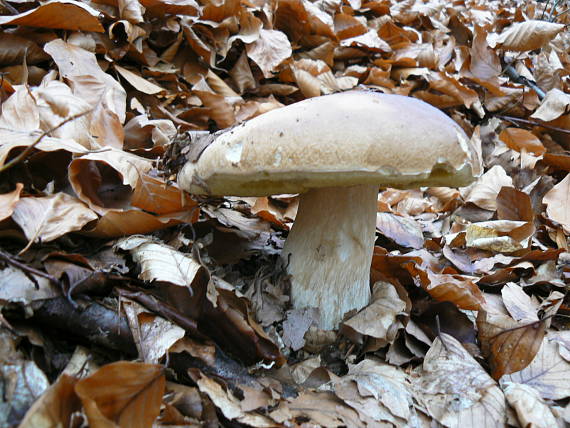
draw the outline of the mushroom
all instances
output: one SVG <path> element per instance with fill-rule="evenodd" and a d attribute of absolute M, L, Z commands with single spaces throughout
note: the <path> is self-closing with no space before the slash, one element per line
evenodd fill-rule
<path fill-rule="evenodd" d="M 178 182 L 183 189 L 196 194 L 245 196 L 262 196 L 287 193 L 301 193 L 298 213 L 282 252 L 291 280 L 291 297 L 294 308 L 317 307 L 320 311 L 320 327 L 328 330 L 336 328 L 346 312 L 364 307 L 370 300 L 370 269 L 375 236 L 378 191 L 380 186 L 404 188 L 417 188 L 421 186 L 465 186 L 472 182 L 480 168 L 476 151 L 463 131 L 454 121 L 436 108 L 415 98 L 364 91 L 351 91 L 309 99 L 266 113 L 216 136 L 196 161 L 186 163 L 178 176 Z"/>

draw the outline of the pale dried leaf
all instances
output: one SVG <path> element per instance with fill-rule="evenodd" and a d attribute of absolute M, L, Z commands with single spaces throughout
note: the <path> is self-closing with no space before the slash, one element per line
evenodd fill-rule
<path fill-rule="evenodd" d="M 564 25 L 556 23 L 549 22 L 545 20 L 530 20 L 513 24 L 505 29 L 499 36 L 496 41 L 497 45 L 507 50 L 518 51 L 528 51 L 538 49 L 543 47 L 559 33 L 564 30 Z"/>
<path fill-rule="evenodd" d="M 531 323 L 539 320 L 537 314 L 538 307 L 536 305 L 527 294 L 523 291 L 522 287 L 514 283 L 509 282 L 502 288 L 501 292 L 503 299 L 503 303 L 514 320 L 523 322 L 524 323 Z"/>
<path fill-rule="evenodd" d="M 0 221 L 10 217 L 11 216 L 18 201 L 19 201 L 21 192 L 23 188 L 23 183 L 17 183 L 16 187 L 13 191 L 4 194 L 0 194 Z"/>
<path fill-rule="evenodd" d="M 182 286 L 189 287 L 202 266 L 187 254 L 175 250 L 165 244 L 158 243 L 149 237 L 137 236 L 132 236 L 119 241 L 116 245 L 117 248 L 131 252 L 134 261 L 140 265 L 140 271 L 139 278 L 148 281 L 163 281 Z"/>
<path fill-rule="evenodd" d="M 261 29 L 259 33 L 259 38 L 246 48 L 248 57 L 252 59 L 260 68 L 266 78 L 271 77 L 273 72 L 283 61 L 291 56 L 292 50 L 291 45 L 287 37 L 283 32 L 275 30 L 269 30 Z"/>
<path fill-rule="evenodd" d="M 33 275 L 30 276 L 35 280 L 33 281 L 21 270 L 8 265 L 7 267 L 0 271 L 0 301 L 26 304 L 30 304 L 33 301 L 58 297 L 60 292 L 47 278 Z"/>
<path fill-rule="evenodd" d="M 98 218 L 96 214 L 78 200 L 64 193 L 58 193 L 54 195 L 43 197 L 26 197 L 18 201 L 11 218 L 20 226 L 31 243 L 38 242 L 49 242 L 69 232 L 80 230 L 84 226 L 88 223 Z"/>
<path fill-rule="evenodd" d="M 570 95 L 565 93 L 558 89 L 554 88 L 549 91 L 539 107 L 530 117 L 546 121 L 551 121 L 558 118 L 569 111 L 570 99 Z"/>
<path fill-rule="evenodd" d="M 496 198 L 502 187 L 513 187 L 513 183 L 512 178 L 508 176 L 504 169 L 500 165 L 495 165 L 482 175 L 473 186 L 466 199 L 467 202 L 471 202 L 483 209 L 494 211 L 496 210 Z"/>
<path fill-rule="evenodd" d="M 548 428 L 552 428 L 558 425 L 556 418 L 549 407 L 540 396 L 536 390 L 528 385 L 504 382 L 503 387 L 504 393 L 508 403 L 515 410 L 519 424 L 524 427 Z"/>
<path fill-rule="evenodd" d="M 517 383 L 527 385 L 532 387 L 539 392 L 543 399 L 552 400 L 557 400 L 566 398 L 570 396 L 570 378 L 568 374 L 570 371 L 570 362 L 566 361 L 560 354 L 558 349 L 560 345 L 548 335 L 543 340 L 540 350 L 530 365 L 518 372 L 501 377 L 501 382 Z"/>
<path fill-rule="evenodd" d="M 2 108 L 0 118 L 0 130 L 3 134 L 8 130 L 20 132 L 25 131 L 34 131 L 38 129 L 40 125 L 40 115 L 35 101 L 29 90 L 25 85 L 15 87 L 16 91 L 5 101 L 2 104 Z"/>
<path fill-rule="evenodd" d="M 483 426 L 503 426 L 506 419 L 506 406 L 504 395 L 494 381 L 462 346 L 457 340 L 443 332 L 433 343 L 425 358 L 422 369 L 415 381 L 415 398 L 425 405 L 430 415 L 443 425 L 466 428 L 477 428 Z"/>
<path fill-rule="evenodd" d="M 397 243 L 399 245 L 416 249 L 422 248 L 424 244 L 424 239 L 421 227 L 413 218 L 399 216 L 389 213 L 377 213 L 376 227 L 383 235 Z"/>
<path fill-rule="evenodd" d="M 366 336 L 370 336 L 390 343 L 396 338 L 387 336 L 390 331 L 390 327 L 397 322 L 396 317 L 404 312 L 406 308 L 406 302 L 400 299 L 395 287 L 391 284 L 387 282 L 375 282 L 373 289 L 371 303 L 357 314 L 344 323 L 344 328 L 348 327 L 358 333 Z"/>
<path fill-rule="evenodd" d="M 166 354 L 172 345 L 185 336 L 185 330 L 171 322 L 163 318 L 148 312 L 140 305 L 134 302 L 124 300 L 123 305 L 132 335 L 138 350 L 140 359 L 146 363 L 158 363 Z"/>
<path fill-rule="evenodd" d="M 152 95 L 164 91 L 164 89 L 158 85 L 149 81 L 136 72 L 129 70 L 114 63 L 114 67 L 121 76 L 126 80 L 137 90 L 143 93 Z"/>
<path fill-rule="evenodd" d="M 570 234 L 570 173 L 564 179 L 554 186 L 551 190 L 547 192 L 543 198 L 543 203 L 546 204 L 546 213 L 550 219 L 560 224 L 564 229 L 567 234 Z"/>

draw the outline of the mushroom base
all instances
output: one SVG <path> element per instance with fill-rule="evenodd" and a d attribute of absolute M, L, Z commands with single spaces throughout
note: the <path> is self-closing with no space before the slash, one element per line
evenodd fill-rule
<path fill-rule="evenodd" d="M 301 195 L 298 213 L 283 249 L 282 256 L 288 265 L 288 271 L 291 276 L 291 291 L 292 303 L 295 308 L 316 307 L 320 312 L 320 328 L 330 330 L 337 327 L 346 312 L 364 307 L 370 300 L 370 269 L 375 238 L 378 185 L 362 185 L 360 186 L 315 189 Z"/>

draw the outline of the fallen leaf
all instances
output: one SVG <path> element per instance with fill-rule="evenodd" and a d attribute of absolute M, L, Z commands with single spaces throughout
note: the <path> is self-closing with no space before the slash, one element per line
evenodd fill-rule
<path fill-rule="evenodd" d="M 29 241 L 28 246 L 36 242 L 49 242 L 69 232 L 80 230 L 88 223 L 98 218 L 96 214 L 78 200 L 64 193 L 58 193 L 54 195 L 42 197 L 28 197 L 20 199 L 16 204 L 11 218 L 21 227 Z"/>
<path fill-rule="evenodd" d="M 287 37 L 283 32 L 275 30 L 269 30 L 261 29 L 259 33 L 259 38 L 254 42 L 247 46 L 247 56 L 251 59 L 259 66 L 266 78 L 271 77 L 274 70 L 286 59 L 290 57 L 292 52 L 291 45 Z"/>
<path fill-rule="evenodd" d="M 510 148 L 519 152 L 523 150 L 533 153 L 538 156 L 542 156 L 546 151 L 546 149 L 538 137 L 529 131 L 521 128 L 504 128 L 499 135 L 499 139 L 505 143 Z"/>
<path fill-rule="evenodd" d="M 195 277 L 202 268 L 200 264 L 194 261 L 192 257 L 188 255 L 175 250 L 164 244 L 154 241 L 151 237 L 135 236 L 131 236 L 118 242 L 115 247 L 130 252 L 134 261 L 140 265 L 140 271 L 139 278 L 146 281 L 164 281 L 184 287 L 190 287 Z"/>
<path fill-rule="evenodd" d="M 80 398 L 91 427 L 109 427 L 118 425 L 122 427 L 151 427 L 159 414 L 165 387 L 164 367 L 158 365 L 120 361 L 102 367 L 90 376 L 79 381 L 75 386 L 75 391 Z"/>
<path fill-rule="evenodd" d="M 559 345 L 549 333 L 543 340 L 539 351 L 533 361 L 524 369 L 515 373 L 506 375 L 501 378 L 501 385 L 507 382 L 527 385 L 537 390 L 542 398 L 548 400 L 557 400 L 566 398 L 570 396 L 570 379 L 568 375 L 570 368 L 570 362 L 566 361 L 559 353 Z"/>
<path fill-rule="evenodd" d="M 559 33 L 564 30 L 564 25 L 556 23 L 549 22 L 545 20 L 529 20 L 527 21 L 515 23 L 505 29 L 499 36 L 496 41 L 497 46 L 507 50 L 518 51 L 529 51 L 542 48 Z"/>
<path fill-rule="evenodd" d="M 424 238 L 420 225 L 412 218 L 399 216 L 389 213 L 377 213 L 376 228 L 386 237 L 393 240 L 399 245 L 416 249 L 422 248 L 424 244 Z"/>
<path fill-rule="evenodd" d="M 560 224 L 564 229 L 567 234 L 570 234 L 570 173 L 564 179 L 557 184 L 543 196 L 543 203 L 546 204 L 546 213 L 550 219 Z"/>
<path fill-rule="evenodd" d="M 468 194 L 466 201 L 471 202 L 481 208 L 486 209 L 491 211 L 495 211 L 497 207 L 496 200 L 498 194 L 503 187 L 513 187 L 513 183 L 512 178 L 508 176 L 503 168 L 499 165 L 495 165 L 482 175 L 474 185 Z"/>
<path fill-rule="evenodd" d="M 567 113 L 570 105 L 570 95 L 565 93 L 558 89 L 554 88 L 548 92 L 539 107 L 531 116 L 533 118 L 545 121 L 551 121 L 556 119 Z"/>
<path fill-rule="evenodd" d="M 99 21 L 99 12 L 86 4 L 78 1 L 68 0 L 56 0 L 45 3 L 34 9 L 14 16 L 0 16 L 0 25 L 17 25 L 68 30 L 79 31 L 86 31 L 105 32 L 104 28 Z"/>
<path fill-rule="evenodd" d="M 506 421 L 506 405 L 504 395 L 494 381 L 456 339 L 446 334 L 441 334 L 434 341 L 426 356 L 422 366 L 416 371 L 417 375 L 414 380 L 414 398 L 424 405 L 430 415 L 444 426 L 450 426 L 466 428 L 475 428 L 483 426 L 504 426 Z"/>
<path fill-rule="evenodd" d="M 535 389 L 528 385 L 505 382 L 503 386 L 504 393 L 508 403 L 515 410 L 520 426 L 529 427 L 533 426 L 538 427 L 554 427 L 558 426 L 557 420 L 552 411 Z"/>
<path fill-rule="evenodd" d="M 480 311 L 477 318 L 477 325 L 479 329 L 479 338 L 482 344 L 482 354 L 488 358 L 493 378 L 498 379 L 504 375 L 520 371 L 531 364 L 541 346 L 546 332 L 544 321 L 520 324 L 505 315 Z"/>
<path fill-rule="evenodd" d="M 3 194 L 0 194 L 0 221 L 10 217 L 12 214 L 17 203 L 20 199 L 20 195 L 22 191 L 23 187 L 23 183 L 17 183 L 15 189 L 11 192 Z"/>
<path fill-rule="evenodd" d="M 72 413 L 80 411 L 81 405 L 79 399 L 75 393 L 74 387 L 78 380 L 73 377 L 63 373 L 42 395 L 30 408 L 20 423 L 19 427 L 24 428 L 31 428 L 49 426 L 56 427 L 54 426 L 66 427 L 70 426 Z"/>
<path fill-rule="evenodd" d="M 374 284 L 371 299 L 371 303 L 354 316 L 345 321 L 341 331 L 345 331 L 349 329 L 361 335 L 375 338 L 385 345 L 394 341 L 397 330 L 392 327 L 398 327 L 397 316 L 403 315 L 406 308 L 406 303 L 399 296 L 395 287 L 391 283 L 379 281 Z"/>

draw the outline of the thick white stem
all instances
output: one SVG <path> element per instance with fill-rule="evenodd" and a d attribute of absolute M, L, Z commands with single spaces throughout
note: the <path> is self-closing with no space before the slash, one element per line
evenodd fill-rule
<path fill-rule="evenodd" d="M 320 311 L 320 327 L 328 330 L 336 328 L 346 312 L 364 307 L 369 301 L 370 295 L 369 278 L 375 235 L 378 186 L 371 185 L 315 189 L 301 195 L 297 217 L 283 249 L 282 256 L 288 264 L 288 271 L 292 277 L 292 286 L 291 293 L 293 306 L 297 308 L 308 307 L 317 307 Z"/>

